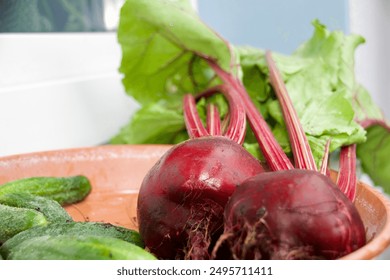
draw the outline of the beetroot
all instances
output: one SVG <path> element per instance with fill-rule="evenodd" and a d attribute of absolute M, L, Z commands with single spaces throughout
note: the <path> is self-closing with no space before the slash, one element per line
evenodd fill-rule
<path fill-rule="evenodd" d="M 352 252 L 365 244 L 365 231 L 356 208 L 329 178 L 317 172 L 311 171 L 294 169 L 296 170 L 269 172 L 252 177 L 239 186 L 226 206 L 225 212 L 226 218 L 224 238 L 229 245 L 233 258 L 238 259 L 335 259 Z"/>
<path fill-rule="evenodd" d="M 177 145 L 168 151 L 148 173 L 143 182 L 139 193 L 138 210 L 139 229 L 145 243 L 149 250 L 160 258 L 169 259 L 177 258 L 196 259 L 209 259 L 210 245 L 222 231 L 224 206 L 237 185 L 246 179 L 263 171 L 258 161 L 239 145 L 225 137 L 212 136 L 199 138 L 187 141 Z"/>
<path fill-rule="evenodd" d="M 266 56 L 270 72 L 270 80 L 281 106 L 290 140 L 294 158 L 295 168 L 289 161 L 270 131 L 261 115 L 251 102 L 243 86 L 229 73 L 225 72 L 211 60 L 209 64 L 224 82 L 233 86 L 244 101 L 249 121 L 261 149 L 272 172 L 262 173 L 247 180 L 237 187 L 225 208 L 225 216 L 224 231 L 213 250 L 212 257 L 216 257 L 219 249 L 228 247 L 228 253 L 223 254 L 223 258 L 246 259 L 332 259 L 341 257 L 363 246 L 366 241 L 364 226 L 357 210 L 352 203 L 356 186 L 356 178 L 355 169 L 350 167 L 354 162 L 354 146 L 342 149 L 340 174 L 337 187 L 326 175 L 328 171 L 325 165 L 327 158 L 325 156 L 321 169 L 322 174 L 318 172 L 308 142 L 282 80 L 269 51 Z M 329 150 L 329 141 L 326 149 Z"/>
<path fill-rule="evenodd" d="M 222 132 L 217 110 L 211 106 L 207 120 L 207 130 L 203 125 L 196 111 L 195 100 L 192 95 L 185 95 L 184 100 L 184 114 L 188 133 L 192 139 L 183 142 L 170 149 L 152 168 L 143 180 L 138 197 L 137 213 L 140 232 L 148 249 L 160 259 L 209 259 L 213 245 L 223 231 L 223 213 L 226 202 L 237 186 L 246 179 L 263 172 L 263 168 L 259 161 L 255 158 L 241 146 L 245 133 L 245 112 L 241 103 L 231 92 L 231 88 L 217 87 L 226 95 L 229 102 L 230 122 L 226 127 L 226 131 Z"/>

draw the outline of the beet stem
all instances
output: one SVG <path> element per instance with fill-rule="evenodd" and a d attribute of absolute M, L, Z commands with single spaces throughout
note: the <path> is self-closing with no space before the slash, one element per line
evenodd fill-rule
<path fill-rule="evenodd" d="M 241 145 L 244 141 L 246 132 L 246 114 L 244 105 L 239 97 L 236 92 L 235 89 L 230 86 L 226 85 L 221 86 L 222 91 L 227 99 L 229 104 L 229 124 L 224 135 L 229 138 Z"/>
<path fill-rule="evenodd" d="M 292 152 L 294 157 L 295 167 L 299 169 L 304 169 L 317 171 L 317 169 L 313 155 L 305 133 L 294 108 L 281 75 L 273 59 L 270 51 L 266 51 L 266 59 L 269 69 L 270 82 L 275 92 L 281 107 L 289 136 Z"/>
<path fill-rule="evenodd" d="M 246 132 L 246 115 L 244 105 L 241 100 L 236 93 L 234 88 L 228 85 L 221 84 L 208 89 L 205 91 L 197 95 L 196 98 L 198 100 L 203 97 L 207 98 L 219 92 L 223 94 L 228 101 L 229 109 L 229 122 L 226 129 L 222 129 L 223 133 L 223 136 L 225 136 L 237 143 L 241 145 L 244 141 Z M 185 114 L 188 109 L 184 103 L 184 110 Z M 227 124 L 223 123 L 222 128 Z"/>
<path fill-rule="evenodd" d="M 357 182 L 356 171 L 356 144 L 352 144 L 350 145 L 341 147 L 340 154 L 339 172 L 336 183 L 342 192 L 352 201 L 354 201 L 356 193 L 356 186 Z"/>
<path fill-rule="evenodd" d="M 205 90 L 204 91 L 199 93 L 195 95 L 195 100 L 198 101 L 202 98 L 208 98 L 212 96 L 217 93 L 219 93 L 221 92 L 221 88 L 220 85 L 215 85 L 217 86 L 214 86 Z"/>
<path fill-rule="evenodd" d="M 211 60 L 207 60 L 207 61 L 211 67 L 224 83 L 234 88 L 237 95 L 243 101 L 249 123 L 255 136 L 258 141 L 261 150 L 269 166 L 273 171 L 294 169 L 294 167 L 275 138 L 263 117 L 252 102 L 249 96 L 241 82 L 229 73 L 225 72 L 218 64 Z"/>
<path fill-rule="evenodd" d="M 331 141 L 331 139 L 329 139 L 326 144 L 325 147 L 324 155 L 321 162 L 320 173 L 326 176 L 329 176 L 329 170 L 328 166 L 329 160 L 329 152 Z"/>
<path fill-rule="evenodd" d="M 229 124 L 230 114 L 231 113 L 227 112 L 221 123 L 221 128 L 224 133 L 226 132 Z"/>
<path fill-rule="evenodd" d="M 221 124 L 220 115 L 217 106 L 215 106 L 215 105 L 211 103 L 207 105 L 207 129 L 208 133 L 212 136 L 220 136 L 222 135 Z"/>
<path fill-rule="evenodd" d="M 195 138 L 209 135 L 201 120 L 197 111 L 195 100 L 194 96 L 190 94 L 186 94 L 183 99 L 183 104 L 184 118 L 187 131 L 190 138 Z"/>
<path fill-rule="evenodd" d="M 377 125 L 382 127 L 386 129 L 386 130 L 390 132 L 390 124 L 384 120 L 380 119 L 365 119 L 359 122 L 361 126 L 365 129 L 366 129 L 372 126 L 376 126 Z"/>

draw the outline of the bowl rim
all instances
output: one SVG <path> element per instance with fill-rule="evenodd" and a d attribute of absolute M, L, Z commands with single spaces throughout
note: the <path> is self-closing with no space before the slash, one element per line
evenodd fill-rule
<path fill-rule="evenodd" d="M 365 192 L 369 192 L 378 199 L 383 205 L 385 209 L 386 216 L 384 225 L 379 234 L 378 234 L 371 240 L 367 242 L 364 246 L 345 256 L 339 259 L 342 260 L 365 260 L 374 259 L 386 250 L 390 245 L 390 200 L 382 193 L 374 187 L 369 185 L 365 182 L 359 181 L 358 183 L 362 189 L 363 188 Z"/>

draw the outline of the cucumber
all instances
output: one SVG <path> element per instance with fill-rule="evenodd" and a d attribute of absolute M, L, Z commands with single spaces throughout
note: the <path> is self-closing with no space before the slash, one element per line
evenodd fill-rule
<path fill-rule="evenodd" d="M 59 236 L 42 236 L 33 238 L 25 241 L 16 246 L 7 259 L 14 260 L 153 260 L 157 259 L 153 255 L 136 245 L 113 237 L 97 236 L 68 236 L 63 235 Z"/>
<path fill-rule="evenodd" d="M 140 235 L 137 231 L 106 223 L 88 222 L 69 222 L 71 223 L 57 224 L 50 224 L 45 227 L 36 227 L 18 234 L 4 243 L 0 248 L 0 253 L 6 258 L 17 246 L 25 241 L 41 236 L 68 236 L 72 237 L 81 236 L 103 236 L 117 238 L 128 242 L 143 248 L 144 245 Z"/>
<path fill-rule="evenodd" d="M 48 222 L 43 214 L 37 211 L 32 209 L 18 208 L 0 204 L 0 244 L 2 244 L 7 240 L 17 234 L 33 227 L 47 225 Z"/>
<path fill-rule="evenodd" d="M 57 201 L 43 197 L 34 195 L 27 193 L 7 193 L 0 195 L 0 204 L 2 204 L 19 208 L 26 208 L 35 210 L 42 213 L 46 218 L 48 222 L 68 222 L 73 220 L 69 214 L 65 210 Z"/>
<path fill-rule="evenodd" d="M 31 177 L 17 180 L 6 183 L 0 186 L 0 195 L 7 193 L 28 193 L 52 199 L 63 205 L 71 204 L 83 200 L 88 195 L 91 190 L 91 184 L 86 176 L 78 175 L 77 176 L 65 177 Z"/>

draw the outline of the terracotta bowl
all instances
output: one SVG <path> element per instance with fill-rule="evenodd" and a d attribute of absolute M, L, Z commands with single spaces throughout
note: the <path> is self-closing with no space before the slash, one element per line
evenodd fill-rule
<path fill-rule="evenodd" d="M 11 156 L 0 158 L 0 184 L 17 179 L 36 176 L 68 176 L 82 174 L 90 179 L 92 186 L 92 193 L 82 202 L 66 207 L 66 209 L 76 221 L 93 221 L 108 222 L 137 230 L 136 211 L 136 205 L 138 190 L 145 174 L 152 166 L 171 146 L 165 145 L 108 145 L 104 146 L 34 153 Z M 375 189 L 363 183 L 359 183 L 356 202 L 356 206 L 366 226 L 368 244 L 362 248 L 342 258 L 344 259 L 374 259 L 384 251 L 390 244 L 390 202 L 380 193 Z"/>

